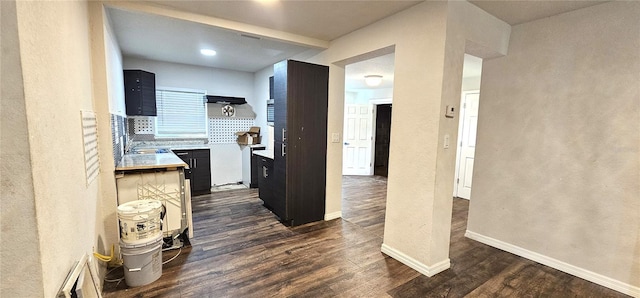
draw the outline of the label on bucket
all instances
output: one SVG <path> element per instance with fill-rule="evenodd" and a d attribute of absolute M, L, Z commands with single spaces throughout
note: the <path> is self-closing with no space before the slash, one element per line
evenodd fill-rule
<path fill-rule="evenodd" d="M 128 243 L 141 243 L 149 240 L 162 233 L 160 226 L 161 226 L 160 214 L 162 209 L 162 205 L 159 201 L 151 200 L 140 200 L 138 201 L 134 201 L 118 206 L 118 216 L 120 223 L 120 234 L 122 240 Z"/>
<path fill-rule="evenodd" d="M 152 269 L 153 272 L 157 272 L 161 270 L 162 268 L 162 262 L 159 260 L 161 251 L 157 251 L 157 252 L 153 254 L 152 259 L 153 268 Z"/>

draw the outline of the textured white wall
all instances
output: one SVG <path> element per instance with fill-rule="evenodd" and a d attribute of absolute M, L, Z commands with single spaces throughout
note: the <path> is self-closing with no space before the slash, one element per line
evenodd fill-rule
<path fill-rule="evenodd" d="M 119 227 L 117 219 L 117 203 L 115 199 L 117 195 L 114 175 L 115 165 L 113 153 L 110 118 L 112 113 L 124 115 L 124 88 L 122 84 L 122 69 L 120 49 L 114 37 L 111 33 L 111 28 L 103 5 L 99 2 L 89 2 L 90 30 L 91 40 L 93 95 L 93 102 L 98 121 L 99 157 L 101 161 L 100 173 L 100 206 L 96 216 L 96 232 L 98 236 L 95 246 L 95 251 L 107 255 L 110 251 L 110 247 L 114 245 L 117 253 L 119 249 L 118 243 L 119 239 Z M 106 275 L 106 264 L 99 262 L 100 276 Z"/>
<path fill-rule="evenodd" d="M 228 96 L 245 97 L 249 104 L 253 105 L 253 74 L 246 72 L 228 70 L 158 61 L 134 58 L 125 56 L 123 60 L 123 65 L 125 69 L 141 69 L 156 73 L 156 86 L 173 87 L 207 90 L 208 94 Z"/>
<path fill-rule="evenodd" d="M 126 109 L 124 97 L 124 88 L 123 83 L 124 81 L 122 68 L 123 60 L 119 45 L 111 27 L 110 22 L 106 13 L 104 13 L 102 18 L 104 40 L 104 44 L 106 48 L 105 55 L 107 70 L 107 84 L 110 113 L 126 117 Z"/>
<path fill-rule="evenodd" d="M 463 78 L 462 89 L 462 91 L 470 91 L 479 90 L 481 85 L 481 78 L 480 76 L 477 76 L 473 77 L 469 77 Z"/>
<path fill-rule="evenodd" d="M 640 2 L 611 2 L 513 27 L 508 56 L 484 61 L 472 197 L 467 230 L 537 253 L 636 287 L 640 286 L 640 49 Z"/>
<path fill-rule="evenodd" d="M 35 201 L 36 226 L 23 226 L 22 229 L 37 229 L 39 233 L 40 257 L 42 269 L 42 285 L 28 285 L 42 288 L 45 297 L 55 296 L 72 265 L 86 253 L 90 254 L 97 238 L 96 232 L 99 210 L 98 179 L 87 187 L 84 169 L 84 160 L 80 110 L 93 110 L 92 99 L 92 81 L 88 13 L 87 2 L 36 2 L 18 1 L 17 6 L 17 19 L 24 86 L 24 94 L 30 141 L 31 168 Z"/>
<path fill-rule="evenodd" d="M 252 104 L 253 108 L 256 113 L 256 117 L 255 121 L 256 125 L 261 127 L 261 133 L 263 136 L 263 141 L 268 139 L 267 133 L 266 108 L 267 104 L 267 100 L 269 100 L 269 77 L 273 75 L 273 67 L 271 66 L 254 73 L 253 88 L 253 96 L 254 100 Z"/>
<path fill-rule="evenodd" d="M 253 74 L 254 75 L 253 86 L 253 96 L 254 100 L 252 105 L 256 114 L 255 125 L 261 127 L 262 144 L 266 147 L 272 148 L 273 144 L 269 144 L 269 140 L 273 139 L 270 133 L 273 131 L 272 126 L 267 126 L 266 115 L 267 100 L 269 100 L 269 77 L 273 75 L 273 67 L 269 66 Z M 250 176 L 251 167 L 250 162 L 249 147 L 243 148 L 242 165 L 243 165 L 242 172 L 242 180 L 245 185 L 249 185 L 251 177 Z"/>
<path fill-rule="evenodd" d="M 1 74 L 0 129 L 0 154 L 1 166 L 0 175 L 1 187 L 0 214 L 2 237 L 0 256 L 0 293 L 6 297 L 42 297 L 44 293 L 38 229 L 36 217 L 36 204 L 33 186 L 33 181 L 25 102 L 16 15 L 16 5 L 14 1 L 2 1 L 0 25 L 2 51 L 1 62 Z M 28 280 L 30 284 L 26 288 L 23 283 Z"/>
<path fill-rule="evenodd" d="M 448 256 L 451 198 L 456 150 L 443 151 L 441 144 L 443 134 L 449 134 L 454 140 L 457 132 L 457 120 L 447 120 L 442 116 L 443 104 L 457 105 L 459 101 L 465 36 L 473 37 L 479 44 L 489 45 L 489 52 L 500 52 L 508 35 L 509 26 L 495 19 L 467 2 L 430 2 L 420 4 L 333 41 L 329 49 L 312 58 L 311 62 L 330 65 L 328 133 L 342 132 L 345 94 L 344 85 L 344 64 L 356 57 L 395 45 L 395 73 L 393 95 L 394 104 L 390 154 L 390 161 L 384 243 L 421 265 L 428 267 L 447 260 Z M 342 147 L 341 143 L 328 143 L 326 215 L 340 211 Z M 450 14 L 470 16 L 469 23 L 479 20 L 488 25 L 481 31 L 470 32 L 461 26 L 460 16 L 449 27 L 446 20 Z M 422 142 L 415 143 L 416 130 L 420 131 Z M 449 48 L 446 47 L 447 37 L 451 40 Z"/>
<path fill-rule="evenodd" d="M 393 98 L 393 88 L 383 88 L 379 89 L 362 89 L 345 92 L 345 103 L 352 104 L 367 104 L 373 99 L 378 99 Z"/>

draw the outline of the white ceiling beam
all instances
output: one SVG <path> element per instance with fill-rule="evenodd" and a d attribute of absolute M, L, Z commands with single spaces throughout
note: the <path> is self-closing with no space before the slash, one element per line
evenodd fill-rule
<path fill-rule="evenodd" d="M 248 24 L 187 12 L 176 10 L 172 8 L 157 5 L 128 1 L 104 1 L 103 3 L 108 6 L 113 8 L 152 14 L 183 20 L 203 24 L 237 32 L 274 40 L 287 43 L 321 49 L 325 49 L 329 47 L 329 41 L 313 38 Z"/>

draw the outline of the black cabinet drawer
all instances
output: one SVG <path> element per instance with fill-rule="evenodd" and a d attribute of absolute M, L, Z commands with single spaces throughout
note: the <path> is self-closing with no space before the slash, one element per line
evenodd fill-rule
<path fill-rule="evenodd" d="M 187 164 L 191 170 L 191 176 L 190 185 L 192 194 L 196 195 L 209 193 L 211 186 L 211 177 L 210 154 L 210 149 L 196 149 L 194 150 L 173 150 L 173 152 Z"/>
<path fill-rule="evenodd" d="M 262 201 L 267 208 L 272 209 L 274 205 L 273 183 L 274 179 L 273 164 L 273 160 L 265 157 L 258 156 L 259 171 L 258 174 L 259 196 Z"/>

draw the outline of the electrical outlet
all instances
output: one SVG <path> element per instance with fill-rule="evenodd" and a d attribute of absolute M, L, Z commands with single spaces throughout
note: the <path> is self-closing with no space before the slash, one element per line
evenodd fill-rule
<path fill-rule="evenodd" d="M 445 117 L 450 118 L 454 118 L 455 112 L 455 107 L 451 105 L 447 105 L 446 108 L 445 113 Z"/>

